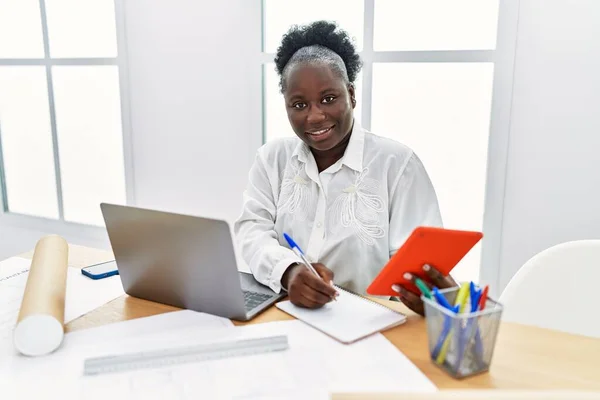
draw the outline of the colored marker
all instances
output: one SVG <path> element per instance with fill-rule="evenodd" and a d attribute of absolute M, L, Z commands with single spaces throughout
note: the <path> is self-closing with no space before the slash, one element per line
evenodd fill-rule
<path fill-rule="evenodd" d="M 429 299 L 433 298 L 431 292 L 428 287 L 420 278 L 416 277 L 415 278 L 415 284 L 426 298 Z"/>
<path fill-rule="evenodd" d="M 451 322 L 451 317 L 444 315 L 444 326 L 432 353 L 432 356 L 435 360 L 439 355 L 444 344 L 445 344 L 452 325 Z M 439 304 L 443 307 L 449 310 L 453 313 L 457 313 L 459 310 L 459 306 L 451 306 L 446 299 L 444 295 L 440 293 L 437 287 L 433 287 L 433 295 Z"/>
<path fill-rule="evenodd" d="M 454 307 L 450 305 L 445 296 L 440 293 L 437 287 L 433 287 L 433 294 L 438 303 L 447 309 L 452 311 L 456 313 L 458 311 L 458 307 Z"/>
<path fill-rule="evenodd" d="M 471 311 L 472 313 L 476 311 L 478 307 L 480 299 L 482 295 L 482 291 L 477 289 L 474 284 L 471 280 L 470 285 L 470 299 Z"/>
<path fill-rule="evenodd" d="M 483 291 L 479 300 L 479 309 L 480 311 L 485 309 L 485 307 L 488 295 L 489 287 L 489 285 L 485 285 L 487 286 L 483 289 Z"/>
<path fill-rule="evenodd" d="M 466 300 L 468 296 L 469 292 L 469 286 L 467 283 L 463 283 L 463 284 L 460 288 L 455 301 L 455 306 L 459 306 L 459 313 L 463 312 L 466 304 Z M 450 342 L 450 335 L 447 335 L 445 339 L 442 347 L 436 359 L 437 364 L 441 364 L 444 362 Z"/>
<path fill-rule="evenodd" d="M 459 342 L 458 357 L 456 363 L 456 368 L 460 368 L 463 358 L 468 339 L 474 322 L 476 323 L 475 318 L 471 318 L 467 321 L 467 325 L 463 332 L 459 336 Z M 476 312 L 478 307 L 480 296 L 482 295 L 482 291 L 477 289 L 474 283 L 471 281 L 469 286 L 470 292 L 470 309 L 471 313 Z M 480 355 L 482 352 L 482 346 L 481 339 L 477 325 L 475 325 L 475 334 L 476 350 Z"/>

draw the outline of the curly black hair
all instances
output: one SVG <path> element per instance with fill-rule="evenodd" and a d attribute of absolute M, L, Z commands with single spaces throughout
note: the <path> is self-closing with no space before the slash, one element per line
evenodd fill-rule
<path fill-rule="evenodd" d="M 284 36 L 275 56 L 275 65 L 280 78 L 281 91 L 285 90 L 284 74 L 288 66 L 296 62 L 307 61 L 326 61 L 338 69 L 344 79 L 351 83 L 354 82 L 362 66 L 360 58 L 348 33 L 338 28 L 337 23 L 326 21 L 317 21 L 308 25 L 300 26 L 294 24 Z M 339 63 L 340 58 L 343 64 Z"/>

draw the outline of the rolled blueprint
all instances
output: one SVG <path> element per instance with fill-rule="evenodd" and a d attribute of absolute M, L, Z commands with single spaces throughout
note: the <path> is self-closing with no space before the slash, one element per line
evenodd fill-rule
<path fill-rule="evenodd" d="M 28 356 L 38 356 L 50 353 L 59 347 L 62 342 L 64 334 L 64 321 L 66 286 L 68 267 L 68 244 L 61 236 L 51 235 L 42 238 L 36 244 L 20 310 L 13 334 L 14 345 L 19 352 Z"/>

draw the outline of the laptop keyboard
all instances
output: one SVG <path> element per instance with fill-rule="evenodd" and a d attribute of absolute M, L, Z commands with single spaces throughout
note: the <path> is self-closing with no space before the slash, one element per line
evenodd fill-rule
<path fill-rule="evenodd" d="M 272 295 L 266 294 L 250 291 L 244 291 L 245 301 L 245 306 L 246 310 L 251 310 L 255 308 L 259 305 L 273 297 Z"/>

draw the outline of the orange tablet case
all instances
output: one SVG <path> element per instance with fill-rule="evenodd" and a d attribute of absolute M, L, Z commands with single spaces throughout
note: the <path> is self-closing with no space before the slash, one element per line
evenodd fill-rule
<path fill-rule="evenodd" d="M 366 290 L 368 294 L 386 296 L 398 296 L 396 292 L 391 289 L 392 284 L 402 284 L 409 290 L 420 295 L 419 289 L 409 281 L 403 278 L 404 272 L 409 272 L 419 277 L 425 281 L 431 282 L 422 269 L 423 264 L 429 264 L 447 276 L 457 264 L 483 236 L 482 232 L 454 230 L 435 227 L 422 227 L 416 228 L 405 242 L 391 258 Z"/>

